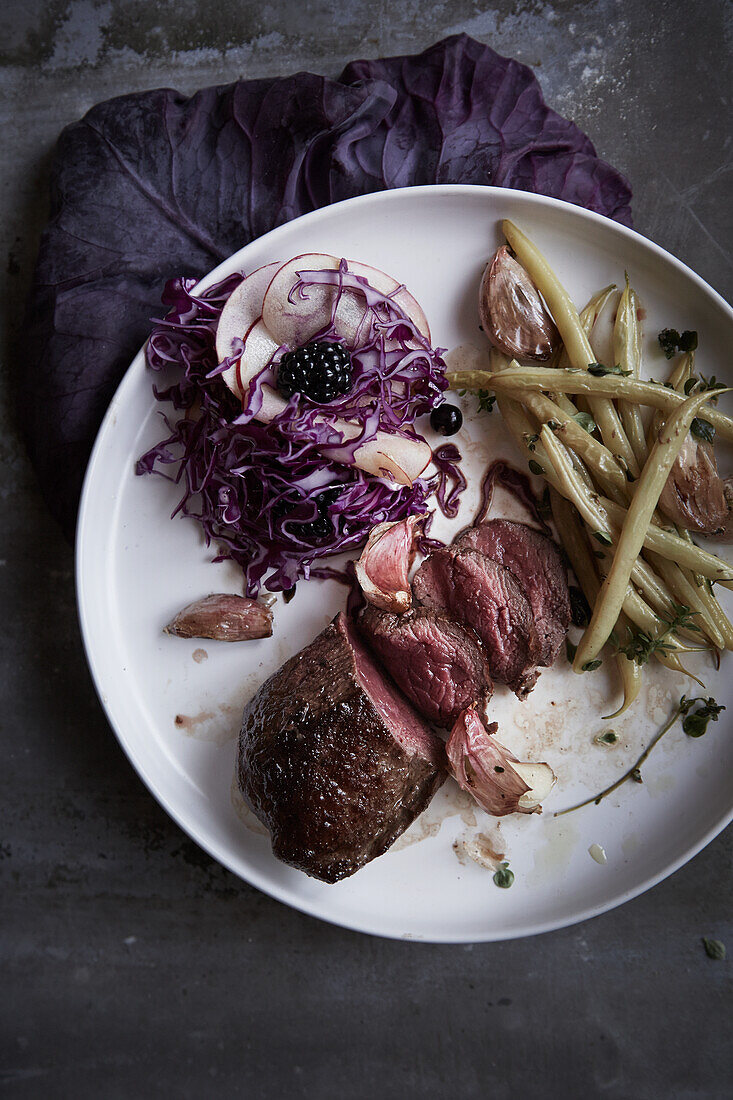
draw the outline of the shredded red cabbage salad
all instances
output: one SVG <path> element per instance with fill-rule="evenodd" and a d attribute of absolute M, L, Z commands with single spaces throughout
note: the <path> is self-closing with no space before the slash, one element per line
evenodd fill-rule
<path fill-rule="evenodd" d="M 333 322 L 339 297 L 347 289 L 364 295 L 366 312 L 356 349 L 352 349 L 353 386 L 349 393 L 324 406 L 295 394 L 282 413 L 265 425 L 254 419 L 261 406 L 263 381 L 273 385 L 282 348 L 252 384 L 243 405 L 218 377 L 236 358 L 219 363 L 215 347 L 216 327 L 225 301 L 244 277 L 236 273 L 197 295 L 195 280 L 178 278 L 167 282 L 161 301 L 171 309 L 165 318 L 156 321 L 145 351 L 149 368 L 173 376 L 172 384 L 162 389 L 153 384 L 156 400 L 171 403 L 179 418 L 162 413 L 169 434 L 137 460 L 137 474 L 159 473 L 183 485 L 183 493 L 172 515 L 179 513 L 199 520 L 208 543 L 217 545 L 216 561 L 231 557 L 244 571 L 247 595 L 256 597 L 262 585 L 270 591 L 288 591 L 299 578 L 328 577 L 349 581 L 345 571 L 317 563 L 325 558 L 361 547 L 374 524 L 429 512 L 428 501 L 433 493 L 446 515 L 454 515 L 466 480 L 458 467 L 461 455 L 453 444 L 438 449 L 437 475 L 415 479 L 411 487 L 397 486 L 349 464 L 356 449 L 382 431 L 405 436 L 414 435 L 413 422 L 441 403 L 447 384 L 440 349 L 433 350 L 398 304 L 349 271 L 343 260 L 338 271 L 301 272 L 297 293 L 306 297 L 308 285 L 330 283 L 336 288 L 331 323 L 312 339 L 338 341 Z M 346 442 L 333 423 L 339 418 L 357 422 L 360 434 Z M 175 466 L 175 473 L 165 474 L 165 466 Z"/>

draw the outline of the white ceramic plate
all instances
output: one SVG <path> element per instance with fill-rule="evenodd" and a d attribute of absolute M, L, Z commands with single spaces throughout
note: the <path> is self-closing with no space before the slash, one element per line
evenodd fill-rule
<path fill-rule="evenodd" d="M 161 437 L 160 408 L 151 396 L 151 378 L 139 353 L 120 385 L 102 425 L 89 465 L 79 519 L 77 573 L 81 623 L 91 669 L 108 717 L 132 763 L 157 799 L 190 836 L 231 871 L 281 901 L 343 926 L 392 937 L 461 942 L 513 938 L 564 926 L 619 905 L 664 878 L 709 842 L 732 817 L 733 738 L 725 715 L 701 740 L 689 740 L 677 726 L 661 743 L 643 768 L 644 784 L 627 783 L 603 803 L 557 819 L 552 813 L 596 792 L 626 770 L 691 682 L 659 668 L 650 670 L 641 698 L 615 726 L 621 742 L 611 750 L 592 743 L 617 695 L 604 670 L 577 678 L 561 659 L 522 705 L 503 687 L 494 696 L 502 740 L 520 756 L 549 760 L 559 779 L 542 816 L 490 819 L 470 804 L 450 780 L 394 849 L 339 885 L 324 885 L 274 860 L 266 832 L 243 807 L 231 784 L 241 708 L 266 676 L 316 635 L 344 603 L 344 589 L 330 582 L 301 583 L 291 604 L 277 601 L 273 639 L 236 645 L 169 638 L 160 629 L 185 603 L 213 591 L 241 591 L 241 576 L 231 564 L 213 564 L 193 521 L 169 518 L 179 490 L 161 477 L 135 477 L 134 460 Z M 646 371 L 665 377 L 668 367 L 654 339 L 661 327 L 696 328 L 700 332 L 699 370 L 723 375 L 733 344 L 733 313 L 723 300 L 678 261 L 634 232 L 568 204 L 507 189 L 438 186 L 384 192 L 333 205 L 278 228 L 242 249 L 203 280 L 203 286 L 230 273 L 315 250 L 366 261 L 404 281 L 426 310 L 437 346 L 483 345 L 476 312 L 477 288 L 484 263 L 499 243 L 499 219 L 511 217 L 541 246 L 578 303 L 628 271 L 644 303 Z M 522 464 L 496 415 L 468 416 L 465 434 L 458 437 L 474 487 L 491 456 L 504 455 Z M 480 832 L 509 860 L 517 879 L 510 890 L 497 889 L 489 871 L 455 852 Z M 733 683 L 726 654 L 721 674 L 704 665 L 708 689 L 733 712 Z M 471 520 L 476 490 L 466 494 L 459 520 L 436 528 L 444 536 Z M 587 852 L 593 843 L 604 847 L 608 862 L 601 867 Z"/>

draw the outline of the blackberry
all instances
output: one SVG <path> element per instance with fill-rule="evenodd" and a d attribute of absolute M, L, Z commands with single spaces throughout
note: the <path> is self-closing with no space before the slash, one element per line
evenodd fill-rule
<path fill-rule="evenodd" d="M 341 344 L 324 341 L 310 343 L 282 356 L 278 371 L 278 388 L 286 399 L 297 393 L 319 404 L 326 404 L 349 392 L 352 386 L 352 364 L 349 352 Z"/>

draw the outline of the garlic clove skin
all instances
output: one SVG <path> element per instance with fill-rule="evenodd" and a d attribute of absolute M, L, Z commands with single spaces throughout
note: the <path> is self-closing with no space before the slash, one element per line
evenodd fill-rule
<path fill-rule="evenodd" d="M 728 543 L 733 542 L 733 477 L 723 479 L 723 488 L 724 498 L 728 509 L 728 513 L 720 530 L 716 531 L 712 538 L 722 543 Z"/>
<path fill-rule="evenodd" d="M 730 505 L 725 482 L 719 476 L 713 447 L 710 443 L 696 439 L 689 433 L 673 465 L 659 500 L 659 507 L 666 517 L 685 529 L 707 535 L 724 537 L 730 523 Z"/>
<path fill-rule="evenodd" d="M 398 614 L 406 613 L 412 605 L 412 593 L 408 576 L 416 553 L 416 524 L 422 520 L 422 516 L 410 516 L 403 520 L 378 524 L 371 531 L 361 556 L 355 564 L 356 577 L 368 602 L 383 610 Z"/>
<path fill-rule="evenodd" d="M 494 816 L 504 816 L 515 812 L 526 814 L 542 812 L 541 802 L 548 795 L 556 780 L 554 773 L 547 763 L 521 762 L 494 737 L 499 725 L 494 722 L 485 727 L 474 707 L 462 712 L 454 726 L 446 747 L 451 772 L 461 788 L 471 794 L 482 809 Z"/>
<path fill-rule="evenodd" d="M 164 629 L 166 634 L 186 638 L 203 638 L 231 642 L 261 639 L 272 636 L 272 611 L 260 601 L 233 594 L 213 594 L 184 607 Z"/>
<path fill-rule="evenodd" d="M 539 293 L 523 267 L 509 252 L 507 246 L 501 246 L 484 272 L 479 293 L 479 314 L 482 327 L 492 344 L 507 355 L 522 360 L 545 361 L 550 360 L 560 344 L 559 333 Z"/>

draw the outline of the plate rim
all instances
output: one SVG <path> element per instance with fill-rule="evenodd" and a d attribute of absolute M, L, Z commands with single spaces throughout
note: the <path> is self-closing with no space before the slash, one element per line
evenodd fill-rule
<path fill-rule="evenodd" d="M 335 926 L 382 938 L 420 943 L 451 944 L 499 942 L 530 937 L 569 927 L 610 911 L 652 889 L 677 871 L 715 839 L 733 820 L 733 800 L 728 812 L 700 838 L 658 872 L 606 902 L 585 907 L 572 915 L 537 922 L 515 933 L 505 934 L 502 930 L 467 936 L 463 934 L 423 935 L 376 927 L 368 922 L 333 916 L 323 911 L 322 901 L 294 896 L 289 889 L 267 881 L 253 868 L 243 869 L 217 851 L 196 826 L 186 821 L 149 773 L 143 761 L 137 760 L 127 742 L 122 722 L 112 713 L 105 696 L 103 677 L 93 649 L 92 627 L 85 597 L 85 541 L 91 522 L 90 500 L 94 478 L 107 437 L 114 424 L 118 406 L 124 402 L 126 388 L 133 384 L 137 365 L 144 353 L 144 344 L 132 359 L 116 389 L 97 432 L 84 475 L 75 532 L 75 579 L 77 610 L 84 649 L 95 690 L 108 722 L 128 761 L 158 803 L 180 828 L 214 860 L 236 876 L 280 903 Z M 510 196 L 522 203 L 570 212 L 581 220 L 609 227 L 668 263 L 693 282 L 721 308 L 733 327 L 733 308 L 720 293 L 681 260 L 639 232 L 610 218 L 567 201 L 512 188 L 470 184 L 429 184 L 376 191 L 342 200 L 306 213 L 276 227 L 233 252 L 197 281 L 196 286 L 203 290 L 220 278 L 220 268 L 229 265 L 254 244 L 274 242 L 296 224 L 313 224 L 336 209 L 388 202 L 429 194 L 449 197 L 469 193 L 489 197 L 493 195 Z"/>

